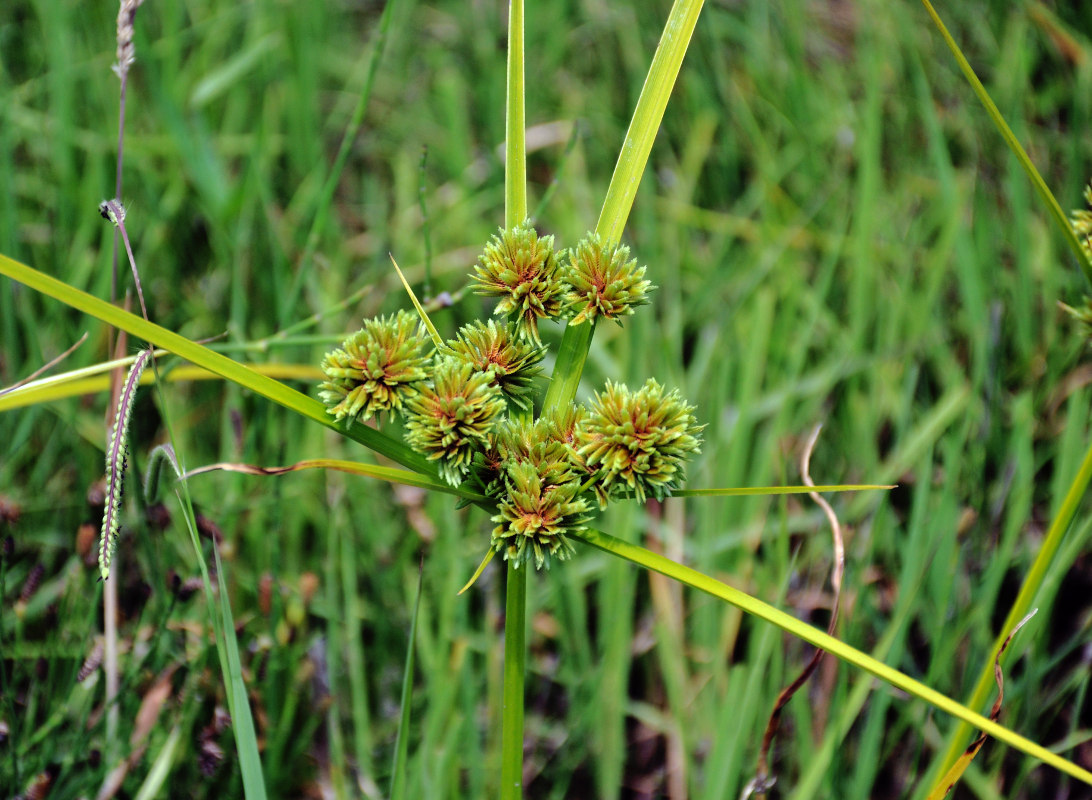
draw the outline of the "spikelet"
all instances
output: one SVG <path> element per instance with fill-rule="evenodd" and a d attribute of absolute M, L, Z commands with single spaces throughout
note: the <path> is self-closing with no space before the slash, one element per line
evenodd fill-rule
<path fill-rule="evenodd" d="M 127 460 L 128 434 L 129 424 L 138 384 L 152 354 L 151 348 L 140 351 L 130 370 L 120 393 L 114 425 L 106 453 L 106 493 L 104 514 L 98 551 L 100 575 L 102 580 L 108 579 L 120 526 L 119 514 L 125 465 Z"/>

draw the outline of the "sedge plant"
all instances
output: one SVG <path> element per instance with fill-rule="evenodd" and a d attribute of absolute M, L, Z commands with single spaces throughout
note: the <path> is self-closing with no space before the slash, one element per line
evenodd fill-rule
<path fill-rule="evenodd" d="M 679 1 L 671 12 L 642 93 L 597 225 L 564 254 L 527 222 L 522 3 L 512 3 L 510 16 L 504 223 L 499 234 L 485 246 L 471 281 L 478 292 L 498 299 L 496 318 L 477 321 L 437 341 L 422 317 L 406 311 L 370 320 L 322 360 L 321 402 L 261 372 L 9 258 L 0 256 L 0 271 L 21 283 L 168 351 L 380 453 L 406 469 L 325 460 L 309 464 L 442 491 L 489 510 L 491 524 L 479 547 L 502 556 L 507 572 L 502 752 L 498 794 L 512 798 L 521 794 L 526 603 L 537 568 L 565 569 L 583 551 L 600 550 L 704 591 L 836 655 L 843 660 L 1084 781 L 1092 778 L 1086 771 L 865 654 L 758 599 L 672 559 L 597 530 L 592 523 L 598 509 L 618 501 L 702 493 L 681 489 L 686 458 L 701 448 L 702 414 L 669 385 L 641 375 L 634 390 L 615 382 L 604 384 L 583 404 L 576 404 L 577 390 L 595 330 L 629 316 L 648 300 L 656 266 L 638 267 L 621 242 L 630 207 L 702 4 Z M 545 360 L 540 327 L 559 317 L 568 319 L 545 394 L 538 398 L 534 388 Z M 237 660 L 228 652 L 224 672 L 238 689 L 245 679 Z M 233 629 L 225 603 L 217 632 Z M 403 424 L 403 438 L 390 434 L 395 419 Z M 708 490 L 718 495 L 745 494 L 744 490 Z M 246 690 L 234 698 L 245 707 Z M 228 590 L 218 569 L 222 596 Z M 361 424 L 373 420 L 388 427 Z"/>

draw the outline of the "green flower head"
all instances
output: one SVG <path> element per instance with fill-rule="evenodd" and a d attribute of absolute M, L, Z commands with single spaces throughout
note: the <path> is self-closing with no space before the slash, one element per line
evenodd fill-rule
<path fill-rule="evenodd" d="M 557 424 L 550 419 L 541 418 L 533 422 L 509 419 L 502 421 L 497 427 L 494 437 L 495 446 L 500 456 L 502 469 L 509 473 L 518 466 L 529 465 L 536 471 L 545 489 L 571 482 L 576 479 L 577 474 L 574 468 L 577 461 L 576 454 L 571 445 L 561 437 Z"/>
<path fill-rule="evenodd" d="M 1071 216 L 1071 224 L 1087 257 L 1092 260 L 1092 183 L 1085 188 L 1084 195 L 1088 208 L 1073 210 Z M 1087 295 L 1083 299 L 1083 306 L 1075 308 L 1063 303 L 1058 304 L 1082 325 L 1085 337 L 1092 337 L 1092 298 Z"/>
<path fill-rule="evenodd" d="M 510 229 L 503 230 L 488 243 L 474 268 L 473 285 L 478 294 L 500 298 L 494 313 L 507 316 L 515 322 L 519 334 L 539 345 L 538 320 L 542 318 L 558 318 L 562 309 L 561 298 L 563 290 L 558 274 L 558 260 L 553 248 L 553 236 L 539 237 L 529 220 Z"/>
<path fill-rule="evenodd" d="M 1071 217 L 1071 224 L 1081 243 L 1086 253 L 1092 258 L 1092 183 L 1085 188 L 1084 195 L 1088 208 L 1073 210 Z"/>
<path fill-rule="evenodd" d="M 575 325 L 601 317 L 620 324 L 622 316 L 633 314 L 635 307 L 648 303 L 647 294 L 653 287 L 649 281 L 643 279 L 646 267 L 638 267 L 636 259 L 628 260 L 629 250 L 625 245 L 605 243 L 597 233 L 590 233 L 571 251 L 569 260 L 562 273 L 565 292 L 563 301 L 567 312 L 575 314 L 570 323 Z"/>
<path fill-rule="evenodd" d="M 492 546 L 517 566 L 533 559 L 537 569 L 549 566 L 552 556 L 564 561 L 572 555 L 573 549 L 566 535 L 586 528 L 588 502 L 578 495 L 579 485 L 574 482 L 554 487 L 546 486 L 534 465 L 523 461 L 508 468 L 505 483 L 508 492 L 498 505 L 498 513 L 490 518 L 497 524 L 492 533 Z"/>
<path fill-rule="evenodd" d="M 418 385 L 426 378 L 425 366 L 429 357 L 418 354 L 429 340 L 422 332 L 417 316 L 400 310 L 396 315 L 365 320 L 364 327 L 345 340 L 340 349 L 327 353 L 321 366 L 327 380 L 321 385 L 320 396 L 327 406 L 327 411 L 340 420 L 344 418 L 367 420 L 375 414 L 400 412 L 406 399 L 414 394 Z"/>
<path fill-rule="evenodd" d="M 438 463 L 441 476 L 451 485 L 457 486 L 468 472 L 475 453 L 486 449 L 491 430 L 506 408 L 506 404 L 498 389 L 493 385 L 490 373 L 477 372 L 468 364 L 449 358 L 436 360 L 431 383 L 423 386 L 406 402 L 407 416 L 405 435 L 407 441 L 413 449 Z"/>
<path fill-rule="evenodd" d="M 540 364 L 545 354 L 545 349 L 515 337 L 507 326 L 499 325 L 491 320 L 486 323 L 478 321 L 465 326 L 459 330 L 455 339 L 449 340 L 442 350 L 443 354 L 472 366 L 475 371 L 491 373 L 494 384 L 511 404 L 524 411 L 531 410 L 533 403 L 533 379 L 542 373 Z"/>
<path fill-rule="evenodd" d="M 630 491 L 643 503 L 647 493 L 661 500 L 684 479 L 683 464 L 689 456 L 700 451 L 700 427 L 692 414 L 693 408 L 684 402 L 677 389 L 665 394 L 664 388 L 652 378 L 639 390 L 633 393 L 625 385 L 608 382 L 604 392 L 595 396 L 591 409 L 577 430 L 578 452 L 590 468 L 601 470 L 601 477 L 595 489 L 602 507 L 609 497 Z"/>

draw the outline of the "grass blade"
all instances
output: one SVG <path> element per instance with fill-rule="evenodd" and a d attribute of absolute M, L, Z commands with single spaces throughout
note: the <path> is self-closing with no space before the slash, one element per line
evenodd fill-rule
<path fill-rule="evenodd" d="M 653 552 L 593 529 L 570 535 L 594 547 L 666 576 L 725 601 L 747 613 L 773 624 L 785 631 L 894 686 L 973 726 L 1066 774 L 1092 785 L 1092 772 L 1058 756 L 1040 745 L 996 723 L 849 645 L 744 592 Z"/>
<path fill-rule="evenodd" d="M 414 658 L 417 627 L 423 583 L 423 561 L 419 566 L 416 596 L 408 639 L 400 703 L 400 715 L 393 759 L 391 796 L 392 800 L 400 800 L 405 795 L 406 781 L 406 768 L 411 710 L 411 701 L 414 672 Z"/>
<path fill-rule="evenodd" d="M 1027 575 L 991 649 L 991 659 L 984 667 L 967 704 L 971 708 L 982 707 L 993 685 L 993 662 L 999 656 L 1008 634 L 1029 611 L 1069 529 L 1092 479 L 1092 445 L 1090 445 L 1058 512 L 1049 529 Z M 937 771 L 949 769 L 957 759 L 974 723 L 964 720 L 952 733 L 945 754 L 934 767 Z"/>
<path fill-rule="evenodd" d="M 266 795 L 255 729 L 245 682 L 243 678 L 237 638 L 221 561 L 214 542 L 213 548 L 215 559 L 219 592 L 218 603 L 220 607 L 222 628 L 217 642 L 221 641 L 227 665 L 226 680 L 232 720 L 232 728 L 238 753 L 245 794 L 248 800 L 262 800 Z"/>
<path fill-rule="evenodd" d="M 213 471 L 225 471 L 264 476 L 277 476 L 308 469 L 326 469 L 370 477 L 389 482 L 450 494 L 472 502 L 485 503 L 489 500 L 482 495 L 451 486 L 445 482 L 405 470 L 344 460 L 319 458 L 303 460 L 290 465 L 277 467 L 265 467 L 247 464 L 223 462 L 189 470 L 186 474 L 187 478 Z"/>
<path fill-rule="evenodd" d="M 1092 262 L 1082 246 L 1065 213 L 987 92 L 959 47 L 928 0 L 921 0 L 975 94 L 984 107 L 998 131 L 1030 180 L 1048 210 L 1061 230 L 1087 281 L 1092 285 Z"/>
<path fill-rule="evenodd" d="M 61 302 L 164 349 L 283 406 L 328 427 L 417 472 L 428 475 L 437 474 L 430 463 L 407 446 L 367 426 L 338 423 L 328 414 L 322 403 L 244 365 L 173 332 L 145 320 L 28 266 L 0 254 L 0 273 Z"/>

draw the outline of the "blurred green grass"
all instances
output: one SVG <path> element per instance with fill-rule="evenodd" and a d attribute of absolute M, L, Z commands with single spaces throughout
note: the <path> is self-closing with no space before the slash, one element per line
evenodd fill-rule
<path fill-rule="evenodd" d="M 651 375 L 681 388 L 707 425 L 705 452 L 691 470 L 691 487 L 796 483 L 801 440 L 817 420 L 827 424 L 811 469 L 818 482 L 899 482 L 891 495 L 836 499 L 850 530 L 843 638 L 954 697 L 965 697 L 1089 438 L 1089 374 L 1082 339 L 1055 304 L 1084 290 L 1070 257 L 918 6 L 787 1 L 706 7 L 631 215 L 625 238 L 659 287 L 654 303 L 620 329 L 599 329 L 583 384 L 585 393 L 609 378 L 638 384 Z M 140 9 L 128 111 L 124 199 L 152 318 L 195 339 L 226 332 L 229 344 L 264 338 L 369 286 L 360 303 L 322 319 L 317 331 L 335 340 L 367 315 L 407 305 L 386 256 L 389 251 L 419 283 L 426 249 L 418 192 L 423 182 L 434 292 L 459 290 L 479 248 L 503 220 L 504 3 L 399 6 L 372 97 L 311 261 L 301 262 L 323 184 L 364 80 L 379 3 L 219 5 L 161 0 Z M 220 531 L 271 796 L 381 796 L 386 790 L 419 553 L 426 552 L 407 793 L 425 798 L 490 796 L 498 757 L 502 600 L 494 567 L 467 596 L 454 598 L 487 546 L 485 517 L 439 498 L 337 475 L 303 473 L 273 480 L 214 474 L 190 482 L 199 508 Z M 766 716 L 778 691 L 807 656 L 803 646 L 714 602 L 589 552 L 532 582 L 527 743 L 528 797 L 734 797 L 751 776 Z M 77 529 L 100 514 L 85 498 L 102 471 L 104 396 L 0 414 L 0 495 L 22 508 L 3 569 L 0 787 L 22 790 L 39 771 L 59 768 L 51 797 L 90 796 L 105 778 L 101 685 L 74 682 L 100 626 L 96 574 L 77 554 Z M 113 74 L 114 7 L 16 0 L 0 9 L 0 156 L 9 189 L 0 194 L 0 250 L 105 298 L 109 294 L 112 235 L 95 210 L 113 188 L 117 82 Z M 532 206 L 557 182 L 537 223 L 569 244 L 592 226 L 668 4 L 538 4 L 527 8 L 528 120 L 546 142 L 528 155 Z M 125 741 L 149 688 L 167 672 L 172 690 L 124 787 L 133 794 L 176 724 L 184 731 L 169 783 L 178 796 L 236 796 L 241 789 L 230 736 L 210 728 L 223 696 L 201 596 L 177 600 L 169 577 L 197 574 L 180 518 L 159 531 L 130 499 L 128 531 L 120 543 Z M 963 3 L 939 9 L 1064 207 L 1076 207 L 1091 172 L 1092 10 L 1060 8 L 1054 30 L 1035 4 Z M 855 701 L 870 680 L 831 663 L 791 705 L 774 762 L 786 797 L 910 797 L 952 723 L 881 688 Z M 612 513 L 603 529 L 653 545 L 821 625 L 826 617 L 829 544 L 821 514 L 798 498 L 698 499 Z M 1088 766 L 1089 524 L 1081 517 L 1011 657 L 1002 722 Z M 277 465 L 312 456 L 366 458 L 361 449 L 227 386 L 198 383 L 170 387 L 171 416 L 188 466 L 226 459 Z M 101 326 L 9 283 L 0 286 L 0 386 L 20 378 L 90 330 L 72 368 L 107 358 Z M 989 745 L 956 797 L 1040 797 L 1065 790 L 1062 777 Z M 151 392 L 135 412 L 134 466 L 162 436 Z M 448 335 L 486 306 L 470 295 L 434 318 Z M 254 358 L 317 364 L 322 345 L 274 347 Z M 211 778 L 200 772 L 210 738 L 227 752 Z M 41 564 L 43 585 L 20 606 L 24 581 Z"/>

